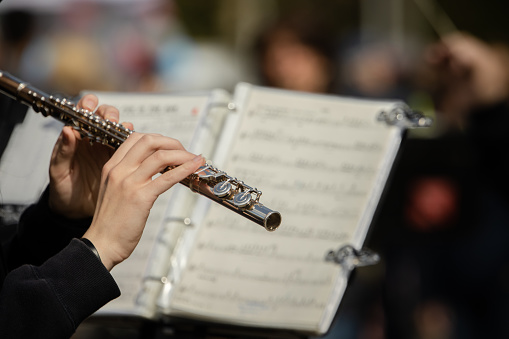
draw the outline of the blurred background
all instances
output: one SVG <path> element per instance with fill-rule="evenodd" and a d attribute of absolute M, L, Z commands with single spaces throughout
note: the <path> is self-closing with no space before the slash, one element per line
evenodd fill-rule
<path fill-rule="evenodd" d="M 509 193 L 508 118 L 507 97 L 509 93 L 509 21 L 506 17 L 508 3 L 501 0 L 317 0 L 313 1 L 291 0 L 4 0 L 0 5 L 0 68 L 48 92 L 73 97 L 83 90 L 157 92 L 207 90 L 220 87 L 232 92 L 237 82 L 246 81 L 254 84 L 310 92 L 371 98 L 400 99 L 434 119 L 434 126 L 424 131 L 411 131 L 406 139 L 366 246 L 380 253 L 382 261 L 376 266 L 357 269 L 328 338 L 380 339 L 384 338 L 425 339 L 509 337 Z M 6 112 L 0 112 L 0 123 L 7 122 Z"/>

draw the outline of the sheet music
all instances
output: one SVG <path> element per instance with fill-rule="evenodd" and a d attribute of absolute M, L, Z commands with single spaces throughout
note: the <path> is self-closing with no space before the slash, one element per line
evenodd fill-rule
<path fill-rule="evenodd" d="M 156 133 L 178 139 L 184 147 L 189 148 L 195 131 L 210 97 L 210 92 L 179 95 L 135 93 L 95 93 L 100 100 L 100 104 L 105 103 L 119 108 L 121 121 L 128 121 L 133 123 L 135 132 Z M 155 272 L 166 266 L 166 258 L 155 256 L 148 267 L 152 251 L 156 245 L 160 225 L 164 219 L 169 200 L 174 190 L 170 190 L 160 196 L 156 201 L 151 211 L 141 239 L 137 247 L 128 259 L 114 268 L 111 273 L 117 282 L 121 291 L 121 296 L 103 307 L 98 313 L 123 313 L 130 314 L 134 313 L 148 317 L 152 316 L 154 312 L 153 305 L 161 284 L 160 280 L 154 280 L 152 276 L 158 276 Z M 162 273 L 158 273 L 160 277 Z"/>
<path fill-rule="evenodd" d="M 220 206 L 212 204 L 190 252 L 182 278 L 169 296 L 172 314 L 200 317 L 221 322 L 295 329 L 323 333 L 329 326 L 346 286 L 345 274 L 339 266 L 324 261 L 327 251 L 345 244 L 351 244 L 358 248 L 362 245 L 375 207 L 380 194 L 380 186 L 386 178 L 387 157 L 392 160 L 400 140 L 401 130 L 376 121 L 378 111 L 392 106 L 394 102 L 375 102 L 286 92 L 242 85 L 235 90 L 235 102 L 243 113 L 226 154 L 223 170 L 259 188 L 263 193 L 261 200 L 266 206 L 281 212 L 283 220 L 279 229 L 271 233 Z"/>

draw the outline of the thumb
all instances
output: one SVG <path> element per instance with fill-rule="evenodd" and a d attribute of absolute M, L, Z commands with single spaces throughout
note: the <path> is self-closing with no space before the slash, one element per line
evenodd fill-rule
<path fill-rule="evenodd" d="M 54 148 L 51 160 L 51 171 L 54 177 L 68 172 L 72 166 L 72 162 L 75 152 L 77 145 L 77 133 L 70 126 L 65 126 L 62 130 L 61 134 Z"/>

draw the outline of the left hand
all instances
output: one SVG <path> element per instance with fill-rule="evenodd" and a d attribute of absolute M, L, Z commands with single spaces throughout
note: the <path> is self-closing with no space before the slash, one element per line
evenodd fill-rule
<path fill-rule="evenodd" d="M 81 218 L 93 216 L 97 200 L 101 177 L 101 172 L 104 165 L 110 158 L 114 150 L 107 146 L 96 143 L 91 144 L 88 138 L 82 139 L 79 132 L 66 125 L 56 143 L 52 153 L 49 171 L 50 175 L 50 183 L 49 206 L 52 211 L 68 218 Z M 102 118 L 115 122 L 119 121 L 119 111 L 114 107 L 102 104 L 95 113 Z M 77 107 L 86 109 L 93 112 L 98 104 L 98 98 L 93 95 L 86 95 L 78 102 Z M 132 129 L 132 124 L 123 124 L 128 128 Z"/>

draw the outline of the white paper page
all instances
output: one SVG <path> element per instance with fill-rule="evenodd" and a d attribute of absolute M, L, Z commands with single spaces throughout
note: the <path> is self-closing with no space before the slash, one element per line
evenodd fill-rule
<path fill-rule="evenodd" d="M 2 157 L 0 164 L 0 203 L 5 204 L 9 204 L 28 205 L 37 201 L 49 181 L 49 166 L 52 150 L 62 128 L 63 124 L 56 120 L 36 113 L 31 109 L 29 109 L 23 123 L 16 126 Z"/>
<path fill-rule="evenodd" d="M 261 202 L 268 207 L 281 212 L 283 222 L 279 229 L 271 233 L 216 204 L 212 204 L 198 235 L 187 262 L 187 267 L 172 294 L 171 305 L 174 314 L 203 318 L 218 322 L 309 331 L 317 333 L 324 332 L 329 326 L 346 286 L 344 275 L 339 266 L 324 261 L 327 252 L 346 244 L 361 246 L 370 221 L 364 214 L 372 215 L 373 210 L 366 211 L 370 198 L 379 196 L 376 181 L 384 181 L 387 170 L 381 168 L 386 158 L 393 156 L 401 131 L 376 120 L 377 112 L 394 104 L 389 102 L 376 102 L 292 93 L 255 87 L 252 91 L 243 87 L 236 90 L 236 102 L 244 113 L 232 143 L 223 170 L 262 190 Z"/>
<path fill-rule="evenodd" d="M 120 120 L 133 122 L 135 132 L 156 133 L 178 139 L 184 147 L 189 148 L 193 135 L 210 96 L 210 92 L 203 93 L 175 95 L 169 94 L 115 93 L 96 93 L 101 103 L 116 106 L 120 112 Z M 164 219 L 169 200 L 172 194 L 171 189 L 160 196 L 156 201 L 151 211 L 141 239 L 131 256 L 125 261 L 114 268 L 111 273 L 118 284 L 121 291 L 121 296 L 104 306 L 98 313 L 115 313 L 136 314 L 148 317 L 152 316 L 154 311 L 153 305 L 161 284 L 160 280 L 155 279 L 152 271 L 166 264 L 167 259 L 159 256 L 152 256 L 154 261 L 150 261 L 152 251 L 156 243 L 160 226 Z"/>

